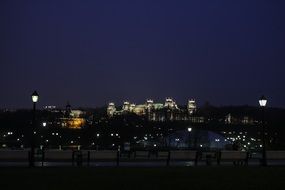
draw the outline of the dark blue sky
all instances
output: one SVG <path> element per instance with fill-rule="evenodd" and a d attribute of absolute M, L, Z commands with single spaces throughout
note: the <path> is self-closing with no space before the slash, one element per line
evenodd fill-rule
<path fill-rule="evenodd" d="M 257 100 L 263 93 L 268 97 L 270 106 L 285 107 L 284 73 L 285 69 L 285 0 L 241 0 L 237 1 L 225 0 L 184 0 L 158 0 L 123 1 L 117 0 L 91 1 L 83 0 L 48 0 L 44 1 L 34 0 L 0 0 L 0 22 L 1 26 L 0 35 L 0 107 L 19 108 L 31 106 L 30 95 L 35 88 L 41 94 L 40 105 L 51 104 L 61 106 L 69 100 L 73 106 L 87 106 L 92 107 L 105 105 L 108 101 L 113 101 L 118 104 L 125 100 L 140 103 L 144 102 L 146 98 L 152 98 L 156 101 L 163 101 L 165 97 L 171 96 L 180 104 L 185 104 L 188 98 L 195 98 L 201 106 L 206 100 L 215 105 L 257 105 Z"/>

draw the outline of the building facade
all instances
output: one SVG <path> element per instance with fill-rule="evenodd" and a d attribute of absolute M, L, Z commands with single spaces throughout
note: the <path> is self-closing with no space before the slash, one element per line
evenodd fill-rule
<path fill-rule="evenodd" d="M 110 117 L 129 113 L 133 113 L 137 115 L 146 117 L 149 121 L 168 121 L 187 120 L 191 120 L 191 116 L 196 112 L 197 108 L 195 100 L 192 99 L 188 101 L 187 108 L 185 109 L 181 109 L 176 103 L 173 98 L 166 98 L 165 102 L 163 103 L 156 103 L 151 99 L 147 99 L 145 103 L 146 104 L 141 104 L 137 105 L 129 102 L 127 101 L 124 102 L 121 110 L 117 110 L 115 105 L 112 101 L 107 107 L 107 115 Z"/>

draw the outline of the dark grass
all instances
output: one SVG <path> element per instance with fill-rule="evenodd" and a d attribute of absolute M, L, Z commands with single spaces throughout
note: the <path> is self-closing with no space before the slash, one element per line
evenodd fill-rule
<path fill-rule="evenodd" d="M 36 168 L 32 169 L 28 168 L 0 168 L 0 189 L 15 189 L 19 190 L 26 189 L 38 189 L 36 190 L 47 189 L 59 190 L 66 189 L 72 190 L 91 189 L 119 189 L 125 190 L 130 189 L 134 190 L 141 189 L 192 189 L 207 189 L 211 190 L 220 189 L 229 189 L 227 190 L 244 189 L 285 189 L 285 167 L 197 167 L 182 167 L 176 168 L 171 168 Z"/>

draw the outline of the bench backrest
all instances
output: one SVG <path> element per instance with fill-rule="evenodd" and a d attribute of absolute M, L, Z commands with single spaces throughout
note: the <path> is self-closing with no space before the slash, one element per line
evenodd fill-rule
<path fill-rule="evenodd" d="M 201 156 L 200 154 L 202 160 L 204 160 L 208 158 L 206 157 L 215 158 L 216 158 L 216 152 L 202 152 Z"/>
<path fill-rule="evenodd" d="M 118 155 L 118 152 L 114 150 L 101 150 L 99 151 L 90 151 L 90 160 L 116 160 Z"/>
<path fill-rule="evenodd" d="M 165 151 L 160 151 L 158 152 L 157 153 L 157 157 L 160 158 L 168 158 L 169 152 Z"/>
<path fill-rule="evenodd" d="M 240 159 L 247 159 L 248 155 L 247 152 L 243 151 L 221 151 L 220 158 L 222 160 Z"/>
<path fill-rule="evenodd" d="M 72 160 L 73 156 L 73 151 L 71 150 L 46 150 L 44 154 L 45 161 L 46 160 Z"/>
<path fill-rule="evenodd" d="M 170 160 L 195 160 L 197 157 L 197 151 L 191 151 L 185 150 L 187 151 L 170 151 Z"/>
<path fill-rule="evenodd" d="M 269 159 L 273 159 L 271 160 L 275 159 L 277 160 L 280 159 L 284 159 L 285 161 L 285 151 L 267 151 L 266 154 L 266 158 Z"/>
<path fill-rule="evenodd" d="M 27 150 L 0 150 L 0 160 L 13 161 L 27 160 L 28 162 L 29 155 L 29 151 Z"/>
<path fill-rule="evenodd" d="M 144 158 L 149 157 L 149 152 L 147 151 L 135 151 L 135 157 Z"/>

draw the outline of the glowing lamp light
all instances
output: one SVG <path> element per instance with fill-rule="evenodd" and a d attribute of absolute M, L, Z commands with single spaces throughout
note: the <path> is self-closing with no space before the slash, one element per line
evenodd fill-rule
<path fill-rule="evenodd" d="M 189 128 L 187 129 L 189 133 L 190 132 L 192 131 L 192 128 Z"/>
<path fill-rule="evenodd" d="M 259 104 L 261 107 L 265 107 L 267 103 L 267 98 L 266 100 L 265 96 L 262 96 L 259 100 Z"/>
<path fill-rule="evenodd" d="M 32 94 L 32 101 L 35 103 L 37 103 L 39 99 L 39 93 L 38 95 L 37 91 L 33 91 L 35 92 Z"/>

